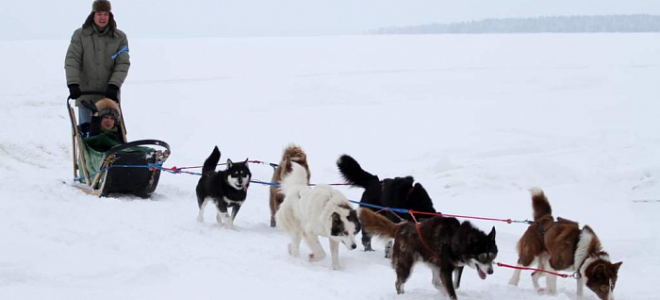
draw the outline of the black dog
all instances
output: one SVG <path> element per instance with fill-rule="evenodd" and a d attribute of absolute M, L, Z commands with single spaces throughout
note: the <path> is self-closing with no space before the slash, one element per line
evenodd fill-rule
<path fill-rule="evenodd" d="M 337 162 L 339 170 L 345 180 L 353 186 L 361 187 L 365 189 L 361 198 L 362 203 L 370 204 L 384 207 L 408 209 L 423 212 L 436 213 L 432 201 L 424 187 L 419 183 L 414 184 L 414 180 L 412 176 L 404 177 L 397 177 L 393 179 L 385 179 L 380 181 L 378 177 L 363 170 L 357 161 L 350 156 L 346 155 L 342 155 Z M 407 214 L 401 214 L 397 216 L 388 211 L 382 211 L 381 213 L 394 223 L 400 222 L 400 217 L 406 220 L 412 220 L 411 216 Z M 373 251 L 371 244 L 371 235 L 365 230 L 362 231 L 362 243 L 365 251 Z M 389 251 L 386 249 L 386 257 L 389 257 Z M 374 211 L 380 210 L 376 208 L 369 208 Z"/>
<path fill-rule="evenodd" d="M 216 219 L 219 224 L 225 224 L 229 229 L 233 229 L 233 221 L 246 198 L 247 192 L 251 177 L 251 173 L 248 167 L 248 160 L 238 163 L 233 163 L 229 158 L 227 161 L 227 170 L 215 172 L 215 169 L 220 159 L 220 152 L 216 146 L 211 154 L 206 160 L 203 166 L 202 176 L 198 183 L 196 190 L 198 201 L 199 209 L 198 221 L 203 223 L 203 215 L 204 209 L 210 198 L 215 204 L 218 210 Z M 230 218 L 228 211 L 228 207 L 232 207 L 232 213 Z"/>
<path fill-rule="evenodd" d="M 493 274 L 493 262 L 497 255 L 498 251 L 495 240 L 496 233 L 494 226 L 488 235 L 476 228 L 469 221 L 459 222 L 456 218 L 435 217 L 427 219 L 419 224 L 412 222 L 406 222 L 395 224 L 386 218 L 362 207 L 359 214 L 362 223 L 363 229 L 379 235 L 395 239 L 392 258 L 392 265 L 397 275 L 395 286 L 398 294 L 404 293 L 404 285 L 411 273 L 414 264 L 420 260 L 426 263 L 433 271 L 432 283 L 438 289 L 448 294 L 450 299 L 457 299 L 455 291 L 460 281 L 460 273 L 465 265 L 476 269 L 480 278 L 485 279 L 487 274 Z M 456 273 L 455 285 L 452 281 L 452 273 Z"/>

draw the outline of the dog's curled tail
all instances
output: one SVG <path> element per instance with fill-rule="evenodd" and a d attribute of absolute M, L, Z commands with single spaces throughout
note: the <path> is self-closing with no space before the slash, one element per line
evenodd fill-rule
<path fill-rule="evenodd" d="M 378 235 L 389 238 L 394 238 L 398 225 L 394 223 L 385 217 L 379 214 L 374 212 L 367 208 L 359 208 L 359 217 L 362 224 L 363 230 L 372 234 Z"/>
<path fill-rule="evenodd" d="M 378 177 L 369 173 L 362 169 L 358 162 L 349 155 L 344 154 L 338 159 L 337 164 L 339 170 L 343 178 L 351 185 L 361 187 L 366 189 L 372 181 L 379 181 Z"/>
<path fill-rule="evenodd" d="M 215 169 L 220 159 L 221 155 L 221 154 L 217 146 L 216 145 L 213 151 L 209 157 L 205 160 L 202 171 L 203 174 L 207 174 L 207 173 L 215 171 Z"/>
<path fill-rule="evenodd" d="M 291 172 L 286 175 L 282 180 L 279 187 L 282 193 L 286 195 L 290 192 L 302 186 L 307 186 L 307 172 L 305 168 L 299 164 L 295 162 L 291 162 L 291 166 L 292 168 Z"/>
<path fill-rule="evenodd" d="M 300 146 L 295 144 L 290 144 L 284 149 L 281 161 L 290 161 L 301 162 L 306 160 L 306 154 Z"/>
<path fill-rule="evenodd" d="M 537 187 L 532 187 L 530 191 L 532 198 L 532 203 L 534 220 L 537 221 L 543 217 L 547 215 L 552 215 L 552 210 L 547 198 L 543 190 Z"/>

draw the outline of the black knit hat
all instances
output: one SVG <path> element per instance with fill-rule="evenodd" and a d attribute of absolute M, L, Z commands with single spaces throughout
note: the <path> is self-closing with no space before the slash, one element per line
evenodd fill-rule
<path fill-rule="evenodd" d="M 101 117 L 108 115 L 112 116 L 115 120 L 115 122 L 116 122 L 120 121 L 118 112 L 110 108 L 104 108 L 98 112 L 98 116 Z"/>
<path fill-rule="evenodd" d="M 110 1 L 104 0 L 96 0 L 93 2 L 92 11 L 95 12 L 111 12 L 111 5 Z"/>

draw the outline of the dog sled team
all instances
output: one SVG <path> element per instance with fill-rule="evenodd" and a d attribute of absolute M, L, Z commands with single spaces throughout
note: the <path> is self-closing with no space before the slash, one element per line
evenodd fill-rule
<path fill-rule="evenodd" d="M 371 240 L 374 235 L 390 239 L 384 255 L 390 259 L 396 276 L 395 289 L 398 294 L 404 293 L 404 286 L 417 262 L 425 263 L 432 271 L 432 285 L 451 299 L 457 299 L 456 291 L 460 286 L 461 277 L 465 266 L 475 270 L 482 280 L 492 273 L 498 251 L 495 226 L 487 234 L 469 222 L 442 216 L 431 216 L 437 212 L 427 191 L 410 176 L 381 179 L 363 169 L 355 159 L 344 154 L 336 161 L 339 172 L 349 185 L 364 189 L 361 199 L 362 207 L 356 211 L 342 193 L 329 185 L 310 185 L 310 170 L 305 152 L 295 144 L 285 148 L 280 162 L 273 174 L 272 182 L 278 184 L 270 187 L 270 226 L 278 228 L 289 236 L 290 240 L 287 251 L 292 257 L 300 257 L 300 244 L 303 239 L 311 251 L 305 258 L 311 262 L 323 260 L 326 256 L 319 238 L 328 238 L 333 270 L 341 269 L 338 256 L 340 243 L 350 250 L 357 249 L 356 237 L 361 230 L 361 243 L 365 251 L 373 251 Z M 577 282 L 577 296 L 581 299 L 585 285 L 601 300 L 614 299 L 613 293 L 617 280 L 617 275 L 622 262 L 612 263 L 593 229 L 587 225 L 580 227 L 577 222 L 553 216 L 549 200 L 540 188 L 531 188 L 533 221 L 517 243 L 518 267 L 537 267 L 532 274 L 533 285 L 538 292 L 553 295 L 557 293 L 556 276 L 546 272 L 571 271 Z M 217 222 L 231 229 L 241 207 L 245 203 L 251 175 L 247 161 L 233 162 L 228 158 L 225 170 L 215 171 L 220 158 L 220 150 L 216 147 L 204 163 L 203 172 L 196 189 L 199 209 L 198 221 L 203 222 L 203 213 L 207 204 L 212 203 L 217 209 Z M 378 210 L 372 207 L 399 208 L 427 213 L 413 218 L 409 215 L 396 215 L 390 210 Z M 519 284 L 521 269 L 515 269 L 509 283 L 514 286 Z M 542 277 L 546 277 L 546 287 L 542 288 L 538 281 Z"/>
<path fill-rule="evenodd" d="M 437 212 L 426 189 L 411 176 L 382 179 L 364 170 L 354 158 L 344 154 L 337 162 L 338 171 L 350 185 L 364 189 L 361 200 L 366 207 L 355 210 L 343 194 L 329 185 L 310 186 L 310 170 L 305 152 L 297 145 L 286 148 L 271 180 L 280 186 L 270 188 L 270 226 L 279 228 L 291 238 L 287 251 L 291 256 L 300 257 L 300 244 L 303 239 L 312 252 L 306 258 L 310 261 L 321 261 L 327 256 L 318 237 L 328 238 L 333 270 L 341 269 L 338 256 L 340 243 L 350 250 L 357 249 L 356 236 L 361 232 L 361 242 L 365 251 L 373 251 L 371 241 L 373 234 L 392 240 L 386 248 L 386 257 L 390 258 L 396 275 L 395 290 L 401 294 L 415 264 L 422 261 L 432 269 L 432 284 L 451 299 L 457 299 L 456 293 L 465 266 L 475 270 L 482 280 L 492 273 L 498 251 L 495 226 L 487 234 L 469 222 L 441 216 L 428 217 Z M 117 28 L 109 0 L 95 0 L 85 24 L 74 32 L 65 62 L 69 95 L 67 102 L 72 131 L 74 174 L 83 183 L 78 187 L 91 194 L 102 196 L 112 193 L 126 193 L 147 197 L 155 190 L 160 174 L 160 168 L 111 168 L 115 165 L 131 166 L 160 165 L 170 156 L 169 144 L 158 140 L 127 141 L 125 125 L 122 121 L 119 92 L 130 66 L 127 36 Z M 577 282 L 577 295 L 581 298 L 585 285 L 603 300 L 612 299 L 621 262 L 612 263 L 595 233 L 589 226 L 579 227 L 577 222 L 553 217 L 551 207 L 542 189 L 531 189 L 534 220 L 518 242 L 518 264 L 525 267 L 535 265 L 540 269 L 531 276 L 536 290 L 553 294 L 557 293 L 556 278 L 541 271 L 574 271 Z M 217 208 L 216 221 L 231 229 L 246 198 L 251 178 L 248 161 L 234 162 L 228 159 L 226 170 L 215 171 L 222 154 L 216 146 L 204 163 L 201 177 L 196 188 L 199 211 L 197 221 L 204 222 L 204 208 L 211 203 Z M 377 211 L 371 207 L 401 208 L 429 214 L 416 217 L 405 215 L 397 216 L 391 211 Z M 517 268 L 509 282 L 518 285 L 521 271 Z M 70 103 L 72 99 L 80 109 L 77 117 Z M 546 276 L 546 289 L 541 288 L 538 280 Z M 94 95 L 88 104 L 82 99 Z M 95 136 L 94 125 L 102 129 Z M 150 146 L 165 148 L 158 151 Z"/>

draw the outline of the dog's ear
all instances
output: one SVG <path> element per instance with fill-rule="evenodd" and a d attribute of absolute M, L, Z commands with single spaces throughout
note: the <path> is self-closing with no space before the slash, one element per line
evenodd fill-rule
<path fill-rule="evenodd" d="M 249 161 L 249 158 L 245 158 L 247 159 L 244 161 L 244 165 L 245 163 L 247 165 Z"/>
<path fill-rule="evenodd" d="M 602 279 L 606 277 L 606 269 L 604 265 L 602 264 L 598 264 L 593 270 L 593 274 L 589 277 L 592 278 L 597 281 Z"/>
<path fill-rule="evenodd" d="M 491 241 L 495 241 L 496 231 L 494 226 L 493 226 L 491 231 L 488 236 L 491 240 Z"/>
<path fill-rule="evenodd" d="M 614 269 L 615 273 L 618 273 L 618 271 L 621 265 L 622 265 L 622 261 L 619 262 L 612 265 Z"/>
<path fill-rule="evenodd" d="M 228 158 L 227 161 L 227 167 L 230 168 L 233 166 L 233 161 L 232 163 L 231 159 Z"/>

